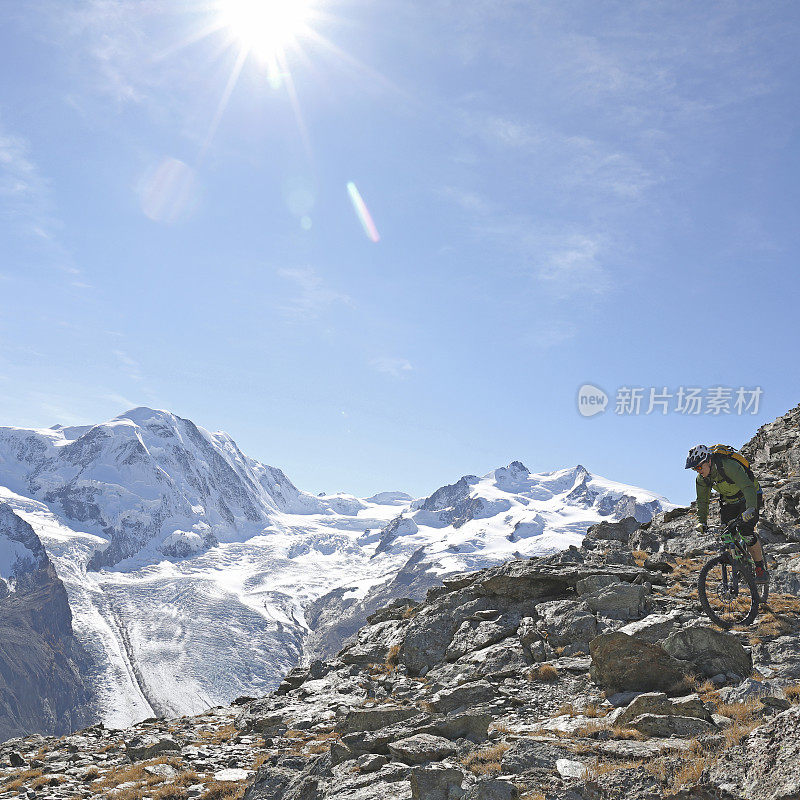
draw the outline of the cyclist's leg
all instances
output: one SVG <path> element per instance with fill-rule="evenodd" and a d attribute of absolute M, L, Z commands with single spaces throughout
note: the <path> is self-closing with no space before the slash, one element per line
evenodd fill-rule
<path fill-rule="evenodd" d="M 743 523 L 738 527 L 747 543 L 749 552 L 756 564 L 760 564 L 763 560 L 763 552 L 759 537 L 755 529 L 760 515 L 760 511 L 763 504 L 763 496 L 760 491 L 757 496 L 756 516 L 748 523 Z"/>
<path fill-rule="evenodd" d="M 744 499 L 728 503 L 724 502 L 722 498 L 720 498 L 720 517 L 722 525 L 725 526 L 738 516 L 744 511 Z"/>

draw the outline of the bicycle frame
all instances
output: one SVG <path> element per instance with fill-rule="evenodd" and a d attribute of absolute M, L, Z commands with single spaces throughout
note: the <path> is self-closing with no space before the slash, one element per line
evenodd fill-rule
<path fill-rule="evenodd" d="M 749 564 L 752 560 L 742 536 L 738 531 L 737 527 L 742 518 L 738 516 L 728 523 L 719 535 L 721 542 L 720 550 L 722 555 L 727 555 L 731 559 Z M 738 589 L 738 570 L 731 570 L 731 590 L 735 594 Z M 727 571 L 723 565 L 722 581 L 724 589 L 728 590 L 728 580 Z"/>

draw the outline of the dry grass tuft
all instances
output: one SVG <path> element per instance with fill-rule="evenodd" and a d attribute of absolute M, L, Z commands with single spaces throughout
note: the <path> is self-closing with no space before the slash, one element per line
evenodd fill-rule
<path fill-rule="evenodd" d="M 243 796 L 246 790 L 246 786 L 241 783 L 221 782 L 213 780 L 206 784 L 206 792 L 201 796 L 200 800 L 240 800 Z"/>
<path fill-rule="evenodd" d="M 645 771 L 662 782 L 666 782 L 667 776 L 669 773 L 668 763 L 665 757 L 661 756 L 654 759 L 648 760 L 643 763 L 643 767 Z"/>
<path fill-rule="evenodd" d="M 695 754 L 685 760 L 680 768 L 674 773 L 671 783 L 671 787 L 675 792 L 686 786 L 695 784 L 699 781 L 703 771 L 713 764 L 714 759 L 704 754 Z"/>
<path fill-rule="evenodd" d="M 583 780 L 589 782 L 596 782 L 600 777 L 609 773 L 625 770 L 638 768 L 642 764 L 637 761 L 602 761 L 598 758 L 593 762 L 587 764 L 582 777 Z"/>
<path fill-rule="evenodd" d="M 786 696 L 793 704 L 800 703 L 800 683 L 792 686 L 786 687 L 784 690 Z"/>
<path fill-rule="evenodd" d="M 402 619 L 408 619 L 412 618 L 417 615 L 419 610 L 419 606 L 408 606 L 402 615 Z"/>
<path fill-rule="evenodd" d="M 388 670 L 392 671 L 397 667 L 401 646 L 400 644 L 396 644 L 389 649 L 385 663 Z"/>
<path fill-rule="evenodd" d="M 633 550 L 632 554 L 636 564 L 640 567 L 643 567 L 645 561 L 650 555 L 647 551 L 641 550 Z"/>
<path fill-rule="evenodd" d="M 230 740 L 238 734 L 238 730 L 232 722 L 228 724 L 215 729 L 200 730 L 198 733 L 201 739 L 208 743 L 221 743 Z"/>
<path fill-rule="evenodd" d="M 747 723 L 756 719 L 757 714 L 761 707 L 760 699 L 752 697 L 743 702 L 727 703 L 720 704 L 717 711 L 720 715 L 725 716 L 739 723 Z"/>
<path fill-rule="evenodd" d="M 553 682 L 558 680 L 559 676 L 558 670 L 551 664 L 544 663 L 532 668 L 528 671 L 527 676 L 530 681 L 547 682 Z"/>
<path fill-rule="evenodd" d="M 608 709 L 599 706 L 595 703 L 591 703 L 586 706 L 582 713 L 586 716 L 594 718 L 603 717 L 607 715 Z"/>
<path fill-rule="evenodd" d="M 10 776 L 8 780 L 2 784 L 2 788 L 5 793 L 20 788 L 43 774 L 41 769 L 36 768 L 34 769 L 28 769 Z"/>
<path fill-rule="evenodd" d="M 589 737 L 593 734 L 601 730 L 607 730 L 607 724 L 598 719 L 593 719 L 575 730 L 573 735 L 577 737 Z"/>
<path fill-rule="evenodd" d="M 636 740 L 641 741 L 646 739 L 647 737 L 639 731 L 632 728 L 620 727 L 614 726 L 611 728 L 612 738 L 616 740 Z"/>
<path fill-rule="evenodd" d="M 723 734 L 725 738 L 725 749 L 738 744 L 744 738 L 753 730 L 758 726 L 758 722 L 753 721 L 744 723 L 737 723 L 723 730 Z"/>
<path fill-rule="evenodd" d="M 474 751 L 460 761 L 462 764 L 475 774 L 482 775 L 494 775 L 499 773 L 501 768 L 500 762 L 505 752 L 510 749 L 510 745 L 505 742 L 500 742 Z"/>

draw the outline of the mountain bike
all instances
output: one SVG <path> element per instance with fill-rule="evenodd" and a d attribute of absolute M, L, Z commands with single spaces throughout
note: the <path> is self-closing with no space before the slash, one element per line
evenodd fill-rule
<path fill-rule="evenodd" d="M 710 559 L 701 569 L 698 578 L 698 595 L 703 610 L 714 623 L 724 629 L 729 629 L 735 625 L 749 625 L 755 618 L 761 605 L 768 601 L 769 583 L 757 584 L 755 580 L 755 566 L 746 543 L 736 527 L 741 520 L 738 516 L 720 532 L 721 554 Z"/>

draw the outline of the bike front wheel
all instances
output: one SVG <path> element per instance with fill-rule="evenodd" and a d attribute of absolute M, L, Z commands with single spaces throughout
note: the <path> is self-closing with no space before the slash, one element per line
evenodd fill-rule
<path fill-rule="evenodd" d="M 760 596 L 752 574 L 735 562 L 726 554 L 711 559 L 702 567 L 698 579 L 698 596 L 704 611 L 715 624 L 725 630 L 737 625 L 749 625 L 755 618 L 759 610 Z"/>

